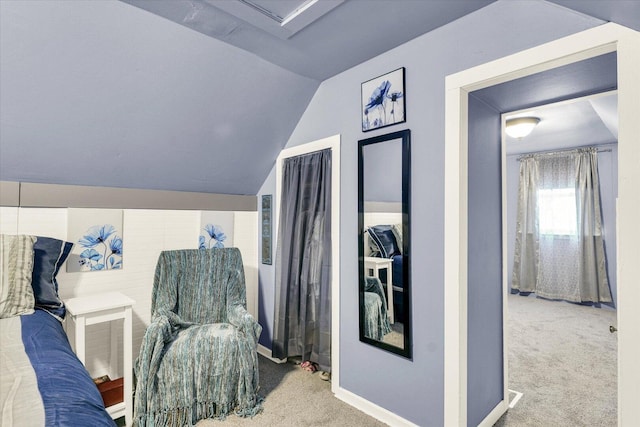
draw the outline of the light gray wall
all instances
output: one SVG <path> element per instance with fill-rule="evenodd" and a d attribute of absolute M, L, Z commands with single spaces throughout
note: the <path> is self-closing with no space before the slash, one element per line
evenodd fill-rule
<path fill-rule="evenodd" d="M 468 162 L 468 316 L 467 320 L 468 334 L 468 369 L 467 388 L 469 397 L 468 402 L 467 426 L 477 426 L 503 398 L 503 387 L 502 268 L 502 217 L 501 130 L 500 113 L 478 99 L 471 94 L 469 98 Z"/>
<path fill-rule="evenodd" d="M 597 25 L 602 22 L 543 2 L 521 1 L 501 1 L 427 34 L 323 82 L 287 143 L 287 148 L 341 133 L 341 265 L 340 386 L 420 426 L 443 426 L 444 355 L 444 308 L 443 256 L 444 236 L 444 83 L 445 76 Z M 358 297 L 356 284 L 358 280 L 357 177 L 357 140 L 399 130 L 410 127 L 412 134 L 412 263 L 413 361 L 405 359 L 360 342 L 358 332 Z M 363 134 L 360 128 L 360 83 L 402 66 L 406 67 L 407 120 L 405 124 Z M 273 268 L 261 266 L 261 288 L 264 293 L 273 288 Z M 263 185 L 262 192 L 275 192 L 275 183 Z M 470 395 L 469 400 L 477 399 L 478 395 Z"/>

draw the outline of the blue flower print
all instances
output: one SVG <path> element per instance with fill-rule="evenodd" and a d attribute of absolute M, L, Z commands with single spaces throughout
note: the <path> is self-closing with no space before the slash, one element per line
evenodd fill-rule
<path fill-rule="evenodd" d="M 122 238 L 116 235 L 116 228 L 112 224 L 96 225 L 89 228 L 84 236 L 77 241 L 83 247 L 87 248 L 80 255 L 79 263 L 86 269 L 93 271 L 99 270 L 118 269 L 122 269 L 123 242 Z M 102 254 L 97 250 L 102 248 Z"/>
<path fill-rule="evenodd" d="M 122 238 L 115 236 L 111 241 L 109 245 L 111 252 L 112 255 L 122 255 L 123 247 L 123 242 Z"/>
<path fill-rule="evenodd" d="M 381 83 L 381 85 L 375 89 L 370 97 L 369 101 L 365 107 L 364 114 L 367 115 L 373 109 L 381 109 L 380 117 L 379 122 L 384 124 L 384 119 L 386 115 L 385 107 L 385 103 L 387 96 L 387 94 L 391 86 L 391 84 L 387 79 Z M 374 125 L 375 127 L 375 120 Z"/>
<path fill-rule="evenodd" d="M 218 248 L 224 248 L 224 242 L 227 238 L 225 233 L 221 226 L 212 224 L 206 224 L 203 230 L 207 233 L 208 237 L 201 235 L 199 237 L 199 249 Z"/>
<path fill-rule="evenodd" d="M 80 239 L 78 243 L 84 247 L 94 247 L 101 243 L 104 244 L 111 235 L 116 232 L 115 227 L 109 224 L 107 224 L 100 226 L 94 226 L 89 229 L 87 234 Z"/>
<path fill-rule="evenodd" d="M 403 93 L 401 92 L 393 92 L 389 94 L 388 93 L 387 98 L 391 100 L 392 104 L 392 108 L 390 113 L 392 117 L 392 121 L 395 122 L 396 120 L 395 116 L 396 104 L 397 103 L 399 99 L 403 97 Z"/>
<path fill-rule="evenodd" d="M 98 252 L 92 248 L 86 249 L 80 254 L 80 259 L 79 261 L 82 266 L 84 266 L 90 270 L 94 271 L 95 270 L 100 270 L 104 268 L 104 264 L 100 263 L 100 260 L 104 257 Z"/>
<path fill-rule="evenodd" d="M 117 269 L 121 268 L 122 264 L 123 246 L 123 241 L 121 237 L 115 236 L 109 243 L 109 247 L 111 252 L 108 257 L 108 262 L 111 269 Z"/>

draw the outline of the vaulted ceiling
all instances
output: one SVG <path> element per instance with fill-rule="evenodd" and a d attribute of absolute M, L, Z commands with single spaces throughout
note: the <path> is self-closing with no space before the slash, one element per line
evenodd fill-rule
<path fill-rule="evenodd" d="M 497 0 L 242 0 L 121 0 L 222 41 L 253 53 L 266 60 L 301 75 L 321 81 L 385 52 L 401 44 L 492 3 Z M 637 0 L 550 0 L 550 2 L 605 21 L 611 21 L 640 30 L 640 8 Z"/>
<path fill-rule="evenodd" d="M 306 0 L 133 0 L 90 2 L 72 2 L 59 0 L 22 2 L 1 0 L 0 5 L 0 180 L 98 185 L 239 194 L 256 194 L 321 82 L 423 34 L 484 7 L 496 0 Z M 539 0 L 550 8 L 564 8 L 605 21 L 613 21 L 640 31 L 640 2 L 632 0 Z"/>
<path fill-rule="evenodd" d="M 316 1 L 304 0 L 186 0 L 168 1 L 142 0 L 121 0 L 207 35 L 253 53 L 266 60 L 303 76 L 321 81 L 389 50 L 403 43 L 470 13 L 491 3 L 496 0 L 430 0 L 426 1 L 404 0 L 329 0 Z M 308 7 L 291 19 L 290 24 L 303 19 L 306 26 L 292 34 L 278 22 L 306 6 Z M 335 7 L 325 12 L 327 5 Z"/>

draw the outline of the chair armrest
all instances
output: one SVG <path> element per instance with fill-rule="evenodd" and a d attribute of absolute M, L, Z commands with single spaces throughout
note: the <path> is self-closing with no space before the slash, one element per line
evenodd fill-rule
<path fill-rule="evenodd" d="M 229 323 L 233 325 L 243 332 L 253 340 L 256 345 L 261 332 L 262 328 L 250 313 L 246 310 L 242 304 L 232 304 L 227 307 L 227 316 Z"/>
<path fill-rule="evenodd" d="M 135 402 L 135 412 L 141 414 L 146 413 L 146 404 L 148 400 L 148 396 L 152 391 L 153 380 L 157 374 L 165 345 L 173 340 L 180 330 L 187 328 L 193 324 L 189 322 L 182 321 L 177 314 L 170 311 L 161 309 L 154 313 L 152 320 L 145 332 L 142 342 L 139 355 L 134 364 L 134 370 L 136 378 L 135 393 L 136 397 Z"/>

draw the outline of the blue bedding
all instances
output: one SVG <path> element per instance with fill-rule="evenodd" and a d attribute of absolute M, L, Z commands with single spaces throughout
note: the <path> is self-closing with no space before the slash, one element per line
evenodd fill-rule
<path fill-rule="evenodd" d="M 392 284 L 396 287 L 403 288 L 403 255 L 395 255 L 391 258 L 392 260 Z M 387 269 L 380 270 L 379 277 L 383 283 L 387 283 Z"/>
<path fill-rule="evenodd" d="M 403 255 L 394 255 L 392 258 L 392 280 L 393 286 L 403 288 Z"/>
<path fill-rule="evenodd" d="M 33 314 L 20 316 L 19 323 L 14 319 L 2 319 L 2 333 L 3 339 L 14 334 L 16 342 L 21 335 L 23 347 L 18 342 L 2 347 L 2 357 L 6 360 L 27 360 L 31 364 L 9 363 L 7 370 L 2 376 L 4 405 L 11 403 L 12 424 L 16 426 L 41 424 L 48 426 L 115 426 L 114 422 L 106 411 L 100 394 L 85 368 L 72 351 L 61 323 L 49 313 L 37 309 Z M 29 379 L 34 373 L 38 390 L 32 390 L 35 385 L 29 385 Z M 34 400 L 26 407 L 21 396 L 30 396 Z M 20 352 L 26 353 L 26 358 Z M 44 421 L 41 415 L 43 411 Z"/>

